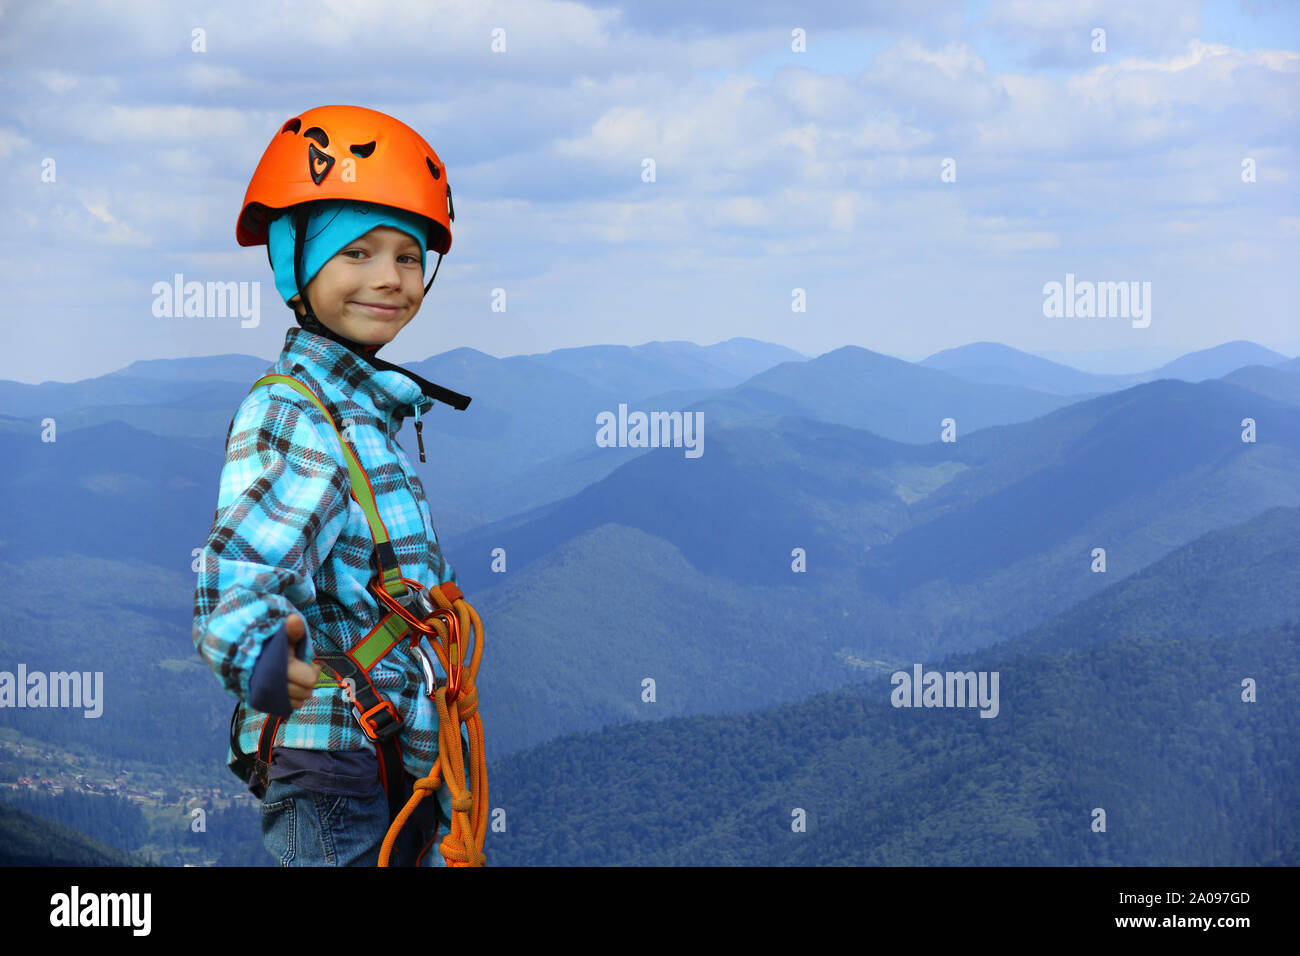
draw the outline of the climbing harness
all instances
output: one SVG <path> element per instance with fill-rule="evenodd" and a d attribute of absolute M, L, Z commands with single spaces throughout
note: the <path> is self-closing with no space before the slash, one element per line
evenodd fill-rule
<path fill-rule="evenodd" d="M 289 375 L 269 374 L 257 380 L 250 390 L 276 383 L 285 384 L 315 403 L 338 433 L 349 469 L 352 496 L 364 512 L 373 538 L 377 571 L 367 588 L 387 612 L 356 646 L 343 654 L 314 654 L 323 671 L 315 687 L 339 687 L 349 700 L 360 727 L 376 748 L 381 780 L 388 798 L 390 826 L 382 844 L 378 866 L 387 866 L 396 839 L 415 808 L 444 781 L 452 793 L 450 831 L 438 846 L 448 866 L 484 866 L 488 786 L 484 763 L 482 724 L 477 711 L 476 677 L 481 655 L 483 634 L 481 619 L 452 580 L 430 588 L 403 576 L 366 473 L 326 407 L 308 386 Z M 438 758 L 427 775 L 415 781 L 411 797 L 403 804 L 403 763 L 398 738 L 403 723 L 393 704 L 376 689 L 369 676 L 376 663 L 404 642 L 422 668 L 425 693 L 437 709 L 439 720 Z M 265 796 L 275 735 L 284 718 L 266 715 L 255 756 L 243 752 L 238 741 L 242 702 L 231 715 L 230 738 L 237 772 L 257 797 Z M 460 726 L 468 728 L 469 790 L 461 784 L 465 777 Z M 424 645 L 430 646 L 448 677 L 438 678 Z M 474 636 L 472 658 L 466 667 L 464 639 L 472 628 Z"/>

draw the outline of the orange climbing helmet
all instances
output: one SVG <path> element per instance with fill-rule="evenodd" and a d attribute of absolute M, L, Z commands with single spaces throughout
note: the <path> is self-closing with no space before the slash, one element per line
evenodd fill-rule
<path fill-rule="evenodd" d="M 340 199 L 380 204 L 412 212 L 429 219 L 428 249 L 445 255 L 452 242 L 450 226 L 455 216 L 445 167 L 429 144 L 410 127 L 383 112 L 356 106 L 334 105 L 310 109 L 286 121 L 266 148 L 247 189 L 237 223 L 237 241 L 240 246 L 267 244 L 268 212 L 319 200 Z"/>

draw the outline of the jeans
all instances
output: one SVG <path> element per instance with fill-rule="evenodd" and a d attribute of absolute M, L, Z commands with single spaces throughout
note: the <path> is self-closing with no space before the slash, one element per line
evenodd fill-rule
<path fill-rule="evenodd" d="M 388 803 L 382 784 L 376 779 L 374 791 L 364 797 L 313 791 L 284 780 L 270 780 L 262 805 L 261 826 L 264 846 L 280 866 L 352 866 L 373 867 L 377 865 L 383 840 L 389 827 Z M 431 792 L 421 803 L 418 810 L 403 828 L 390 855 L 389 866 L 414 866 L 418 856 L 422 867 L 446 866 L 434 840 L 434 830 L 418 828 L 415 818 L 428 816 L 429 804 L 436 803 L 437 795 Z M 438 843 L 450 830 L 443 821 L 438 831 Z"/>

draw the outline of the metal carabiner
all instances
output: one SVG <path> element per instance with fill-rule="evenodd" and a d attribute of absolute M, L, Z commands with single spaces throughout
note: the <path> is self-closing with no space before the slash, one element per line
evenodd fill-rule
<path fill-rule="evenodd" d="M 459 638 L 459 619 L 451 609 L 437 608 L 425 619 L 426 622 L 435 617 L 443 621 L 446 626 L 448 634 L 447 640 L 449 653 L 449 676 L 445 679 L 447 683 L 447 704 L 453 703 L 459 696 L 461 669 L 461 650 Z M 426 649 L 418 643 L 419 637 L 412 633 L 411 646 L 420 652 L 426 671 L 426 678 L 430 675 Z M 439 639 L 435 631 L 430 640 Z"/>
<path fill-rule="evenodd" d="M 426 588 L 418 582 L 404 577 L 401 579 L 407 588 L 407 593 L 399 600 L 385 590 L 380 579 L 376 577 L 371 579 L 367 587 L 380 603 L 394 613 L 415 632 L 427 636 L 433 636 L 436 632 L 423 621 L 436 609 L 425 593 Z M 416 605 L 416 611 L 426 613 L 413 613 L 410 605 Z"/>
<path fill-rule="evenodd" d="M 428 597 L 424 586 L 413 580 L 403 577 L 402 581 L 407 585 L 409 593 L 399 599 L 394 597 L 385 590 L 379 578 L 373 578 L 368 585 L 369 589 L 384 605 L 397 614 L 410 628 L 409 646 L 415 650 L 422 635 L 433 640 L 440 638 L 436 630 L 429 622 L 434 616 L 444 621 L 448 630 L 449 675 L 447 679 L 447 703 L 453 703 L 459 696 L 462 663 L 461 659 L 462 651 L 459 638 L 459 618 L 453 610 L 434 606 Z"/>
<path fill-rule="evenodd" d="M 435 608 L 424 589 L 410 588 L 404 599 L 398 599 L 401 604 L 423 621 L 434 612 Z"/>
<path fill-rule="evenodd" d="M 455 613 L 448 609 L 439 608 L 433 614 L 445 622 L 448 633 L 448 665 L 447 704 L 453 703 L 459 696 L 461 672 L 461 647 L 459 637 L 459 619 Z"/>
<path fill-rule="evenodd" d="M 418 653 L 418 657 L 424 673 L 426 696 L 432 699 L 436 696 L 437 681 L 433 665 L 428 653 L 422 644 L 416 644 L 415 649 Z"/>

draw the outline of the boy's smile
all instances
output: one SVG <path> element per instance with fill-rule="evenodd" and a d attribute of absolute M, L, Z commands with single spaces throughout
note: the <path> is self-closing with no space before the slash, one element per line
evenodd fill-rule
<path fill-rule="evenodd" d="M 323 325 L 345 338 L 368 345 L 387 344 L 413 318 L 422 303 L 424 292 L 423 265 L 425 252 L 409 233 L 387 226 L 379 226 L 345 246 L 325 264 L 307 285 L 306 292 L 315 313 Z M 304 313 L 299 296 L 292 300 L 299 315 Z"/>

